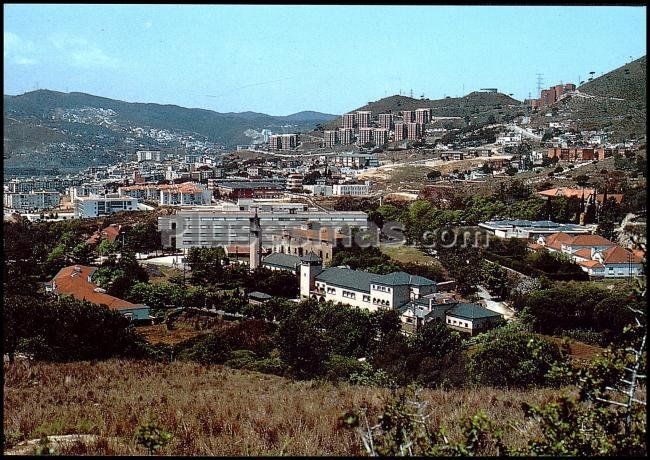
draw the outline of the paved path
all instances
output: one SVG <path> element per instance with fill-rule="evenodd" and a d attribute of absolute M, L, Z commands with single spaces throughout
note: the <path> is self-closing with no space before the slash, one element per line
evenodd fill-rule
<path fill-rule="evenodd" d="M 510 320 L 514 317 L 515 313 L 511 308 L 509 308 L 505 302 L 500 302 L 494 301 L 488 291 L 484 287 L 479 285 L 477 294 L 481 299 L 481 303 L 485 304 L 485 307 L 490 310 L 502 314 L 506 320 Z"/>

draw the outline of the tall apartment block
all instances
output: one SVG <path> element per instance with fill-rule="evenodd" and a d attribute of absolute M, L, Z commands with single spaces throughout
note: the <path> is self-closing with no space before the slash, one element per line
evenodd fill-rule
<path fill-rule="evenodd" d="M 423 125 L 429 122 L 430 118 L 430 113 L 431 113 L 429 108 L 420 108 L 415 110 L 415 122 Z"/>
<path fill-rule="evenodd" d="M 373 128 L 367 127 L 360 127 L 359 130 L 358 139 L 357 141 L 358 145 L 363 145 L 367 143 L 372 143 L 373 138 L 372 136 L 373 132 Z"/>
<path fill-rule="evenodd" d="M 343 129 L 354 129 L 356 126 L 356 114 L 354 113 L 343 114 Z"/>
<path fill-rule="evenodd" d="M 360 128 L 364 128 L 369 127 L 372 114 L 372 112 L 370 111 L 358 111 L 356 112 L 357 116 L 357 126 Z"/>
<path fill-rule="evenodd" d="M 384 128 L 375 128 L 373 132 L 373 139 L 376 146 L 383 146 L 387 143 L 388 139 L 388 129 Z"/>
<path fill-rule="evenodd" d="M 564 85 L 556 85 L 549 88 L 541 91 L 540 98 L 531 100 L 531 106 L 534 108 L 546 106 L 550 105 L 557 101 L 564 93 L 571 91 L 575 91 L 576 87 L 573 83 L 568 83 Z"/>
<path fill-rule="evenodd" d="M 269 149 L 272 150 L 280 150 L 282 147 L 282 139 L 280 135 L 271 135 L 269 138 Z"/>
<path fill-rule="evenodd" d="M 354 132 L 353 128 L 340 128 L 339 131 L 339 139 L 341 144 L 343 145 L 347 145 L 352 144 L 354 135 L 353 137 Z"/>
<path fill-rule="evenodd" d="M 338 139 L 337 132 L 333 130 L 325 130 L 324 133 L 324 146 L 327 147 L 332 147 L 336 144 Z"/>
<path fill-rule="evenodd" d="M 382 128 L 389 130 L 393 127 L 393 115 L 390 113 L 386 113 L 384 114 L 379 114 L 378 117 L 379 127 Z"/>
<path fill-rule="evenodd" d="M 406 111 L 406 110 L 402 112 L 403 114 L 403 122 L 405 123 L 409 123 L 413 121 L 414 121 L 414 112 L 409 110 L 410 111 Z"/>
<path fill-rule="evenodd" d="M 408 140 L 418 140 L 421 136 L 422 131 L 421 128 L 422 125 L 418 123 L 412 122 L 410 123 L 406 123 L 407 135 Z"/>
<path fill-rule="evenodd" d="M 406 126 L 404 123 L 400 122 L 395 122 L 394 127 L 394 141 L 400 141 L 406 138 Z"/>
<path fill-rule="evenodd" d="M 283 134 L 281 135 L 282 141 L 282 149 L 285 150 L 297 147 L 298 143 L 298 135 L 296 134 Z"/>

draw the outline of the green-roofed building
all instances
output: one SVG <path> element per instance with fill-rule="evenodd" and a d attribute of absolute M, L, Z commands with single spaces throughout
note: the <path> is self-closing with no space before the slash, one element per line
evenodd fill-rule
<path fill-rule="evenodd" d="M 310 297 L 325 301 L 339 302 L 371 310 L 399 308 L 411 301 L 432 293 L 436 292 L 436 283 L 429 279 L 402 272 L 395 272 L 385 275 L 376 274 L 342 267 L 332 267 L 324 269 L 316 256 L 309 254 L 302 258 L 300 271 L 301 297 Z"/>

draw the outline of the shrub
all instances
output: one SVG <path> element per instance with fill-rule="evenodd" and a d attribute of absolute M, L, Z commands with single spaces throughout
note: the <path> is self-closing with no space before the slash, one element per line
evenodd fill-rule
<path fill-rule="evenodd" d="M 547 374 L 555 364 L 565 361 L 563 354 L 557 346 L 533 334 L 521 331 L 515 331 L 506 328 L 502 329 L 496 329 L 484 335 L 484 341 L 478 345 L 477 349 L 471 356 L 468 363 L 468 371 L 471 379 L 477 383 L 499 387 L 527 387 L 548 384 Z"/>

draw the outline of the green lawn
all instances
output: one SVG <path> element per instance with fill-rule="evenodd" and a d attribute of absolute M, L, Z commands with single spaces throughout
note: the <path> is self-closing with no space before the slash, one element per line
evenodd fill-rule
<path fill-rule="evenodd" d="M 407 263 L 414 263 L 424 265 L 439 264 L 439 262 L 434 258 L 423 253 L 418 249 L 414 247 L 402 245 L 398 246 L 381 245 L 380 248 L 382 252 L 398 262 Z"/>

